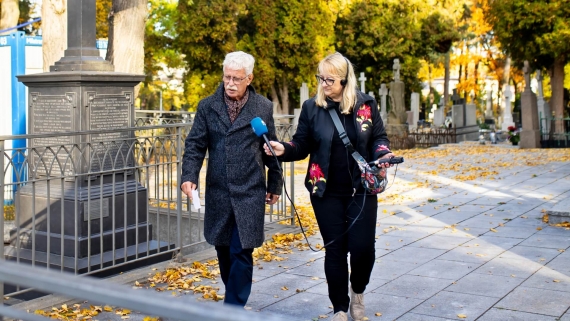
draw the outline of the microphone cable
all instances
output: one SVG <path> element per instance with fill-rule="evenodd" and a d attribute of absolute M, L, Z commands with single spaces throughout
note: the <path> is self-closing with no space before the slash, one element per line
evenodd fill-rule
<path fill-rule="evenodd" d="M 299 223 L 300 228 L 309 248 L 314 252 L 319 252 L 342 237 L 349 232 L 364 211 L 365 202 L 367 196 L 375 194 L 367 194 L 365 189 L 364 191 L 362 205 L 359 214 L 354 219 L 348 228 L 340 235 L 331 241 L 323 245 L 320 249 L 316 250 L 312 247 L 305 232 L 305 229 L 303 228 L 301 220 L 296 208 L 287 191 L 286 184 L 283 184 L 283 188 L 285 193 L 286 198 L 288 199 L 291 205 L 292 210 L 295 214 Z M 284 172 L 277 157 L 272 148 L 268 147 L 277 164 L 279 172 L 281 173 L 281 177 L 284 183 L 285 181 Z M 396 163 L 396 167 L 394 175 L 394 181 L 396 174 L 398 165 Z M 382 193 L 389 189 L 387 188 L 382 191 Z M 290 174 L 294 176 L 294 171 Z M 394 184 L 392 183 L 390 187 Z M 354 200 L 351 201 L 354 202 Z"/>

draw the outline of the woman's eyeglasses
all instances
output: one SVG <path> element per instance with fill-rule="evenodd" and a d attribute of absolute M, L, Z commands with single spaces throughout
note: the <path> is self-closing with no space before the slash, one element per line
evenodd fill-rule
<path fill-rule="evenodd" d="M 330 78 L 326 78 L 326 79 L 319 75 L 315 75 L 316 78 L 319 84 L 322 84 L 324 82 L 327 84 L 325 85 L 332 86 L 334 84 L 335 80 L 335 79 Z"/>

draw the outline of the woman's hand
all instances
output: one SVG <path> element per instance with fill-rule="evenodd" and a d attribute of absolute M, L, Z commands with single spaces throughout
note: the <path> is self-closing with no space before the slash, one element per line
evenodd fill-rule
<path fill-rule="evenodd" d="M 274 151 L 276 156 L 282 156 L 284 153 L 285 149 L 283 145 L 281 143 L 273 141 L 269 141 L 270 144 Z M 268 147 L 266 143 L 263 146 L 264 149 L 266 154 L 270 156 L 272 156 L 273 155 Z"/>
<path fill-rule="evenodd" d="M 386 154 L 379 158 L 379 160 L 389 159 L 396 156 L 394 154 L 390 152 L 391 153 Z M 388 168 L 393 166 L 393 164 L 390 164 L 386 162 L 384 163 L 380 163 L 376 166 L 384 168 Z"/>

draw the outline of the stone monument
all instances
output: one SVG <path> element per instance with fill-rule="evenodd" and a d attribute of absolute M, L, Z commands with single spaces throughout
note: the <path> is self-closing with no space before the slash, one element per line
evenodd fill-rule
<path fill-rule="evenodd" d="M 386 105 L 387 101 L 386 101 L 388 93 L 388 88 L 387 90 L 386 84 L 381 84 L 381 86 L 379 90 L 380 101 L 381 111 L 380 109 L 380 114 L 384 124 L 386 125 L 388 116 L 387 115 L 387 107 Z"/>
<path fill-rule="evenodd" d="M 411 123 L 408 123 L 409 129 L 416 129 L 419 119 L 419 114 L 420 110 L 419 106 L 420 102 L 419 103 L 420 97 L 419 93 L 412 93 L 411 96 L 411 112 L 412 116 Z"/>
<path fill-rule="evenodd" d="M 504 98 L 504 108 L 502 126 L 502 130 L 506 132 L 510 126 L 515 126 L 515 124 L 513 120 L 512 112 L 511 99 L 513 98 L 513 94 L 511 90 L 510 85 L 506 84 L 505 83 Z"/>
<path fill-rule="evenodd" d="M 473 104 L 466 104 L 465 100 L 460 97 L 457 92 L 457 89 L 453 89 L 452 102 L 453 100 L 452 113 L 452 126 L 456 128 L 456 142 L 465 141 L 476 141 L 479 136 L 479 127 L 476 121 L 476 106 Z"/>
<path fill-rule="evenodd" d="M 28 88 L 29 134 L 44 134 L 58 132 L 101 131 L 95 134 L 34 138 L 30 140 L 30 147 L 35 149 L 36 154 L 30 156 L 29 175 L 38 182 L 21 187 L 17 195 L 20 215 L 19 240 L 12 230 L 13 242 L 19 242 L 20 248 L 6 246 L 7 259 L 13 259 L 18 253 L 20 261 L 47 266 L 46 256 L 51 266 L 78 273 L 92 271 L 115 262 L 126 262 L 136 257 L 141 258 L 167 248 L 168 244 L 151 241 L 147 236 L 152 235 L 152 226 L 147 221 L 148 191 L 135 179 L 135 172 L 131 169 L 135 162 L 132 147 L 135 132 L 119 130 L 134 126 L 134 87 L 144 79 L 144 75 L 114 72 L 114 66 L 100 57 L 95 45 L 95 0 L 69 0 L 68 5 L 68 44 L 63 57 L 49 68 L 51 72 L 17 76 Z M 54 175 L 46 164 L 65 162 Z M 81 150 L 65 151 L 59 146 L 92 146 Z M 148 258 L 152 261 L 165 260 L 163 255 Z M 59 152 L 40 154 L 48 149 L 48 145 Z M 28 236 L 35 231 L 35 238 Z"/>
<path fill-rule="evenodd" d="M 362 72 L 361 71 L 360 76 L 358 79 L 360 82 L 361 88 L 361 92 L 364 93 L 366 92 L 365 86 L 365 82 L 367 79 L 364 72 Z"/>
<path fill-rule="evenodd" d="M 543 84 L 543 80 L 540 69 L 536 71 L 537 89 L 537 105 L 539 117 L 539 125 L 543 126 L 544 132 L 549 132 L 551 125 L 551 119 L 552 115 L 549 104 L 544 99 Z"/>
<path fill-rule="evenodd" d="M 445 118 L 444 115 L 444 107 L 445 105 L 444 100 L 444 96 L 441 96 L 439 104 L 439 108 L 435 109 L 433 119 L 433 123 L 435 127 L 440 127 L 444 125 Z"/>
<path fill-rule="evenodd" d="M 521 99 L 522 129 L 520 136 L 520 149 L 529 148 L 541 148 L 540 138 L 539 121 L 538 117 L 537 96 L 532 91 L 530 85 L 530 69 L 528 61 L 524 61 L 524 68 L 523 68 L 525 80 L 525 88 L 522 94 Z"/>
<path fill-rule="evenodd" d="M 488 119 L 492 119 L 494 118 L 493 114 L 492 105 L 492 90 L 488 89 L 490 90 L 487 90 L 487 96 L 486 103 L 485 118 Z"/>
<path fill-rule="evenodd" d="M 393 71 L 394 73 L 394 81 L 390 83 L 389 98 L 390 96 L 390 111 L 388 115 L 388 123 L 387 132 L 392 132 L 397 135 L 403 135 L 407 127 L 403 125 L 407 122 L 407 115 L 405 105 L 405 84 L 400 79 L 400 66 L 399 59 L 394 59 Z"/>

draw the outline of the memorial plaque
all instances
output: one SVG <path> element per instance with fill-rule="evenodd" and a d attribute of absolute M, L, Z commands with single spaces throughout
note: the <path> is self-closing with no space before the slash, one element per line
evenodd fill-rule
<path fill-rule="evenodd" d="M 132 92 L 124 92 L 121 94 L 111 94 L 99 95 L 95 92 L 87 92 L 89 113 L 89 130 L 99 130 L 122 129 L 131 127 Z M 93 152 L 91 156 L 91 163 L 90 172 L 96 172 L 122 168 L 134 165 L 132 149 L 130 147 L 134 142 L 129 132 L 115 132 L 111 133 L 91 134 L 91 143 L 93 147 Z"/>
<path fill-rule="evenodd" d="M 30 134 L 43 134 L 59 132 L 71 132 L 73 129 L 73 114 L 77 101 L 75 92 L 70 92 L 63 95 L 41 95 L 41 93 L 35 92 L 30 93 L 31 99 L 30 110 L 31 114 L 30 125 Z M 70 156 L 68 152 L 69 148 L 72 143 L 72 136 L 58 136 L 54 137 L 37 138 L 31 139 L 31 146 L 35 148 L 32 158 L 33 163 L 30 169 L 35 172 L 37 176 L 47 176 L 48 171 L 53 175 L 50 176 L 72 175 Z M 58 160 L 61 165 L 55 160 L 56 154 Z"/>

